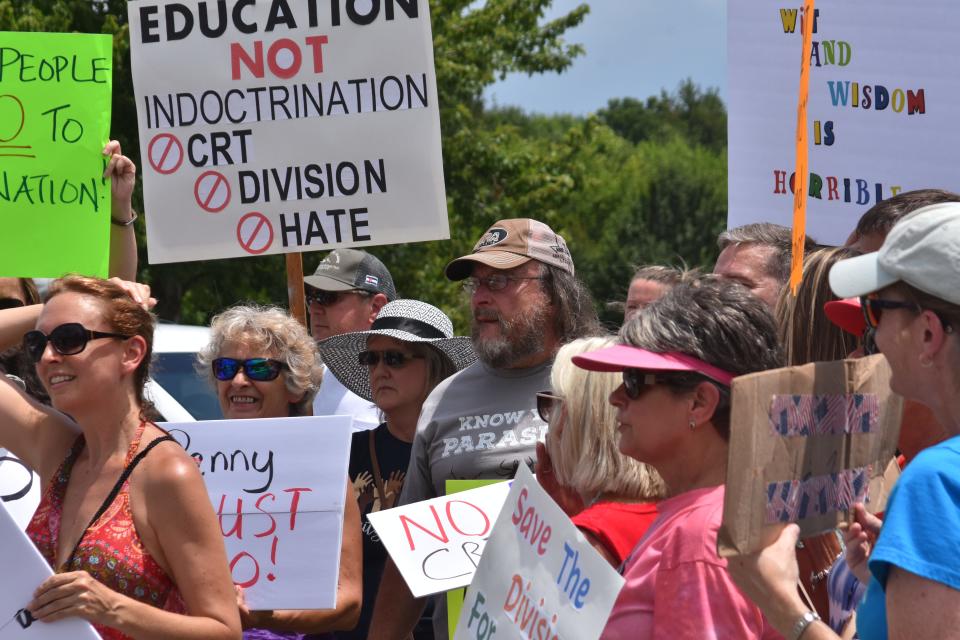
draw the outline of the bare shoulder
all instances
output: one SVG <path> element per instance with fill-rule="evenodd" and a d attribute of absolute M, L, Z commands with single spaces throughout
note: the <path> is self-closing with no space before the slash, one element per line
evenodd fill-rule
<path fill-rule="evenodd" d="M 203 481 L 196 463 L 176 441 L 165 441 L 157 444 L 143 461 L 143 477 L 144 489 L 152 493 L 156 491 L 173 494 L 199 489 L 204 492 Z M 144 435 L 143 442 L 148 443 L 166 434 L 158 428 L 151 427 Z"/>

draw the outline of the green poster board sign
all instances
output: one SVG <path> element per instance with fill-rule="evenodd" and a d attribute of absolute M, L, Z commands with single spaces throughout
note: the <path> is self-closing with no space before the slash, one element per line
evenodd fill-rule
<path fill-rule="evenodd" d="M 449 638 L 453 638 L 455 634 L 456 625 L 460 617 L 460 614 L 467 589 L 468 588 L 464 587 L 451 590 L 446 592 L 447 606 L 447 622 Z M 450 479 L 445 482 L 446 495 L 449 495 L 460 492 L 478 488 L 504 481 L 502 480 L 456 480 Z"/>
<path fill-rule="evenodd" d="M 101 152 L 108 140 L 111 117 L 112 72 L 112 36 L 54 33 L 0 32 L 0 214 L 5 248 L 0 254 L 0 277 L 56 277 L 72 272 L 106 277 L 109 261 L 110 182 L 101 177 L 107 162 Z"/>

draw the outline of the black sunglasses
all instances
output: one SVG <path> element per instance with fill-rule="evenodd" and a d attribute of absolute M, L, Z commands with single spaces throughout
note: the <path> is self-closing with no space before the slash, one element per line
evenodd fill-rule
<path fill-rule="evenodd" d="M 317 304 L 321 306 L 330 306 L 336 304 L 345 294 L 357 294 L 367 296 L 371 294 L 368 291 L 357 289 L 342 291 L 331 291 L 313 288 L 305 290 L 305 298 L 308 305 L 313 304 Z"/>
<path fill-rule="evenodd" d="M 634 368 L 628 368 L 623 371 L 623 384 L 627 397 L 634 400 L 641 396 L 646 388 L 659 384 L 672 386 L 683 385 L 688 385 L 702 381 L 713 382 L 695 372 L 686 373 L 682 372 L 667 374 L 656 374 Z"/>
<path fill-rule="evenodd" d="M 15 298 L 0 298 L 0 310 L 23 307 L 25 304 L 22 300 Z"/>
<path fill-rule="evenodd" d="M 270 381 L 277 378 L 282 370 L 286 368 L 285 364 L 277 360 L 266 358 L 251 358 L 243 360 L 223 357 L 213 360 L 212 365 L 213 374 L 218 381 L 229 381 L 234 379 L 241 368 L 248 379 L 256 381 Z"/>
<path fill-rule="evenodd" d="M 48 336 L 37 329 L 26 333 L 23 338 L 23 346 L 30 359 L 35 363 L 39 362 L 49 342 L 57 353 L 64 355 L 74 355 L 82 352 L 90 340 L 109 338 L 127 339 L 131 336 L 116 333 L 95 331 L 87 329 L 79 323 L 65 323 L 53 329 Z"/>
<path fill-rule="evenodd" d="M 548 391 L 543 391 L 536 394 L 537 406 L 537 411 L 539 416 L 544 422 L 549 423 L 554 419 L 558 417 L 563 402 L 563 398 Z"/>
<path fill-rule="evenodd" d="M 868 296 L 862 296 L 860 300 L 867 328 L 876 329 L 880 321 L 884 309 L 907 309 L 917 313 L 922 311 L 919 305 L 913 302 L 891 300 Z"/>
<path fill-rule="evenodd" d="M 412 359 L 423 359 L 425 356 L 409 354 L 393 350 L 376 351 L 367 350 L 358 353 L 358 363 L 363 366 L 374 367 L 380 362 L 381 358 L 388 367 L 397 369 L 403 367 Z"/>

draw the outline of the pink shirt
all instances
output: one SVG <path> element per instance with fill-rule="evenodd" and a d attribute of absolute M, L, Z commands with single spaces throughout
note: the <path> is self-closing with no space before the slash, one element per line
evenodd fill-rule
<path fill-rule="evenodd" d="M 626 580 L 601 637 L 605 640 L 660 638 L 683 639 L 777 639 L 781 637 L 765 619 L 759 609 L 740 592 L 726 572 L 726 560 L 719 557 L 716 552 L 717 534 L 722 519 L 724 487 L 720 486 L 686 492 L 658 503 L 659 516 L 625 562 L 622 572 Z"/>

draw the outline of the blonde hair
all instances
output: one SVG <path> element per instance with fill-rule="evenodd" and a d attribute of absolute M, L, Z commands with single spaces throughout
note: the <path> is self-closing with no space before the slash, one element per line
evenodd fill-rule
<path fill-rule="evenodd" d="M 784 349 L 788 366 L 843 359 L 858 346 L 857 337 L 843 330 L 828 319 L 824 310 L 824 303 L 838 299 L 832 292 L 828 283 L 828 274 L 834 263 L 860 254 L 850 248 L 838 247 L 818 250 L 806 255 L 803 261 L 802 280 L 795 297 L 786 286 L 779 296 L 775 312 L 780 339 Z"/>
<path fill-rule="evenodd" d="M 306 415 L 322 379 L 323 370 L 315 342 L 304 326 L 279 307 L 252 305 L 237 305 L 215 316 L 211 323 L 211 339 L 209 344 L 198 353 L 196 368 L 199 374 L 216 383 L 212 369 L 212 361 L 220 356 L 225 342 L 241 342 L 258 347 L 286 365 L 284 378 L 286 387 L 293 394 L 304 394 L 300 401 L 290 404 L 290 416 Z"/>
<path fill-rule="evenodd" d="M 620 374 L 589 372 L 574 365 L 571 360 L 576 355 L 614 345 L 617 341 L 611 336 L 576 339 L 563 346 L 556 355 L 551 374 L 552 391 L 563 398 L 563 431 L 559 439 L 548 435 L 546 443 L 557 479 L 562 484 L 572 488 L 589 500 L 606 493 L 639 501 L 659 499 L 664 495 L 665 487 L 663 481 L 654 469 L 619 452 L 615 408 L 607 400 L 621 382 Z"/>

